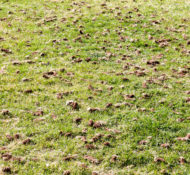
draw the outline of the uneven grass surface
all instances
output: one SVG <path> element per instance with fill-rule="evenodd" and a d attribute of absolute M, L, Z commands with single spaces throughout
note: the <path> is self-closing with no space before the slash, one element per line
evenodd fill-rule
<path fill-rule="evenodd" d="M 91 174 L 118 175 L 129 174 L 140 175 L 147 174 L 158 175 L 162 174 L 189 175 L 190 171 L 190 22 L 190 0 L 133 0 L 61 0 L 0 0 L 0 142 L 0 174 L 9 173 L 22 175 L 53 174 L 69 174 L 86 175 Z"/>

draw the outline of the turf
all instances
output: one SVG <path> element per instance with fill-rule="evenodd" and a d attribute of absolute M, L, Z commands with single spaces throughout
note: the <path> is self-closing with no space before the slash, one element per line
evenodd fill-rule
<path fill-rule="evenodd" d="M 31 175 L 36 174 L 73 174 L 86 175 L 91 174 L 118 175 L 128 174 L 132 175 L 155 174 L 188 175 L 190 171 L 190 38 L 190 2 L 186 0 L 100 0 L 33 0 L 29 1 L 23 0 L 0 0 L 0 142 L 0 173 L 23 174 Z"/>

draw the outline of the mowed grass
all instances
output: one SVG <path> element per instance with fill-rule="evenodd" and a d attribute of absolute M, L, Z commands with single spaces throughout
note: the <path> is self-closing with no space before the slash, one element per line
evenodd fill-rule
<path fill-rule="evenodd" d="M 74 0 L 0 0 L 0 142 L 0 173 L 23 174 L 31 175 L 36 174 L 70 174 L 85 175 L 92 174 L 113 175 L 132 174 L 136 175 L 153 174 L 190 175 L 190 169 L 190 34 L 190 2 L 186 0 L 133 0 Z"/>

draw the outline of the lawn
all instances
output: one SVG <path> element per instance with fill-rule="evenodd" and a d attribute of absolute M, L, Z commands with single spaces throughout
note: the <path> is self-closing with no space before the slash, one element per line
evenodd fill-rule
<path fill-rule="evenodd" d="M 158 175 L 162 174 L 175 175 L 190 175 L 190 0 L 58 0 L 0 0 L 0 174 L 37 175 L 59 174 L 72 175 Z"/>

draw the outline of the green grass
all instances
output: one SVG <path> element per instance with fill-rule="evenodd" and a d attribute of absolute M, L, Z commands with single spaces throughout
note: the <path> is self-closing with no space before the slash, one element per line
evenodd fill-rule
<path fill-rule="evenodd" d="M 0 173 L 6 173 L 6 168 L 10 168 L 12 174 L 70 174 L 80 174 L 86 175 L 95 173 L 102 174 L 140 174 L 153 174 L 190 175 L 190 137 L 186 137 L 190 131 L 190 79 L 190 4 L 188 0 L 143 0 L 88 0 L 84 1 L 80 0 L 73 1 L 69 0 L 0 0 L 0 111 L 2 110 L 0 117 Z M 96 127 L 89 126 L 89 120 L 96 122 L 102 126 Z M 75 104 L 66 105 L 70 99 L 79 104 L 71 108 Z M 56 98 L 58 93 L 63 93 L 61 99 Z M 82 122 L 76 123 L 75 118 L 80 118 Z M 170 144 L 166 149 L 162 146 L 166 143 Z M 85 156 L 93 156 L 89 160 Z M 161 162 L 155 158 L 163 158 Z M 111 102 L 110 108 L 105 107 Z M 92 113 L 87 109 L 96 110 Z M 97 142 L 92 141 L 97 137 Z M 28 143 L 25 139 L 30 139 Z M 112 157 L 116 155 L 116 160 Z"/>

